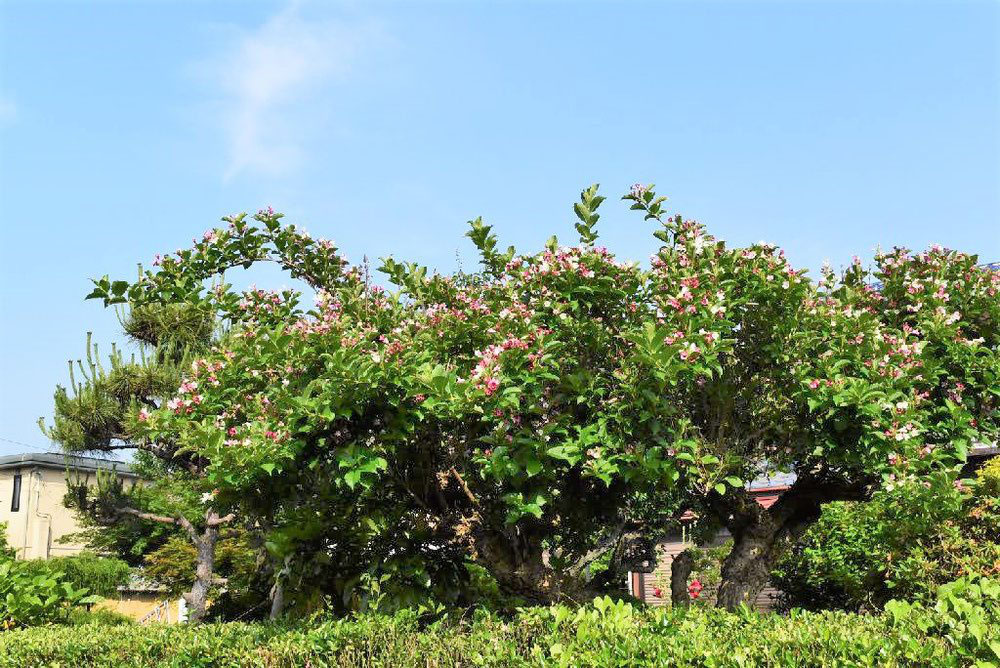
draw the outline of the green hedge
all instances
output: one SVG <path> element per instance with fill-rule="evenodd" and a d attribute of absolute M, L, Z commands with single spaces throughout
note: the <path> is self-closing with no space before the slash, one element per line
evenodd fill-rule
<path fill-rule="evenodd" d="M 653 610 L 604 598 L 580 608 L 558 607 L 525 609 L 511 621 L 484 612 L 422 625 L 412 611 L 389 616 L 368 616 L 290 626 L 234 623 L 199 626 L 59 627 L 28 629 L 0 634 L 0 666 L 130 667 L 247 666 L 322 666 L 402 668 L 406 666 L 603 666 L 938 666 L 993 665 L 1000 660 L 1000 644 L 989 635 L 1000 627 L 1000 582 L 982 581 L 951 584 L 934 608 L 900 603 L 883 616 L 868 616 L 839 612 L 795 612 L 788 617 L 751 612 L 732 613 L 702 608 L 687 611 Z"/>

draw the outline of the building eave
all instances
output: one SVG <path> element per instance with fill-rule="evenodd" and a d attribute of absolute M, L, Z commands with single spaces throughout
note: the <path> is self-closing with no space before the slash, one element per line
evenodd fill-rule
<path fill-rule="evenodd" d="M 16 469 L 38 468 L 63 471 L 67 469 L 78 472 L 114 471 L 120 475 L 128 477 L 138 477 L 127 463 L 90 457 L 57 453 L 26 453 L 0 457 L 0 471 Z"/>

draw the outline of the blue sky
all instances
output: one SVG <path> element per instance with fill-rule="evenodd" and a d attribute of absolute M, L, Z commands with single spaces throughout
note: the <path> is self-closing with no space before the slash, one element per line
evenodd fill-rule
<path fill-rule="evenodd" d="M 817 269 L 825 258 L 840 266 L 856 254 L 869 258 L 876 244 L 922 247 L 935 242 L 1000 260 L 1000 4 L 992 2 L 743 2 L 729 3 L 233 3 L 0 3 L 0 440 L 0 455 L 48 447 L 34 421 L 51 413 L 52 388 L 66 379 L 66 359 L 80 357 L 88 329 L 105 345 L 116 338 L 116 315 L 83 298 L 94 275 L 132 276 L 136 262 L 183 246 L 227 213 L 272 205 L 314 233 L 335 239 L 351 259 L 393 254 L 446 270 L 473 259 L 463 238 L 466 220 L 480 214 L 495 224 L 503 240 L 534 250 L 553 232 L 573 240 L 571 203 L 584 185 L 599 181 L 607 195 L 619 195 L 634 181 L 655 182 L 677 212 L 702 220 L 717 235 L 736 245 L 764 239 L 785 247 L 793 264 Z M 601 220 L 603 241 L 621 256 L 644 260 L 655 247 L 647 226 L 612 197 Z"/>

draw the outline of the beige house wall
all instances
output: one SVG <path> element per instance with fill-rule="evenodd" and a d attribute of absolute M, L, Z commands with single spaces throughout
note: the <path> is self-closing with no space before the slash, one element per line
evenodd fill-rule
<path fill-rule="evenodd" d="M 160 623 L 175 624 L 186 620 L 186 610 L 182 601 L 178 599 L 165 599 L 161 593 L 155 592 L 122 592 L 116 597 L 106 598 L 100 601 L 95 605 L 95 609 L 103 609 L 125 615 L 136 621 L 146 623 Z"/>
<path fill-rule="evenodd" d="M 60 543 L 59 539 L 67 535 L 79 532 L 81 528 L 73 511 L 63 506 L 63 500 L 68 490 L 65 470 L 35 465 L 28 465 L 21 468 L 0 470 L 0 523 L 6 523 L 7 542 L 20 559 L 44 559 L 75 554 L 84 549 L 81 543 Z M 14 479 L 19 472 L 21 476 L 20 507 L 17 511 L 12 511 Z M 97 474 L 80 471 L 72 474 L 93 485 Z"/>

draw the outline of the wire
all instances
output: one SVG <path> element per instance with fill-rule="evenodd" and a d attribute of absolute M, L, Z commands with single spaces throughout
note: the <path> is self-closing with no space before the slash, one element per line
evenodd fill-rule
<path fill-rule="evenodd" d="M 33 450 L 43 452 L 56 452 L 51 445 L 47 447 L 38 446 L 25 443 L 11 439 L 0 437 L 0 441 L 13 444 L 32 449 Z"/>

